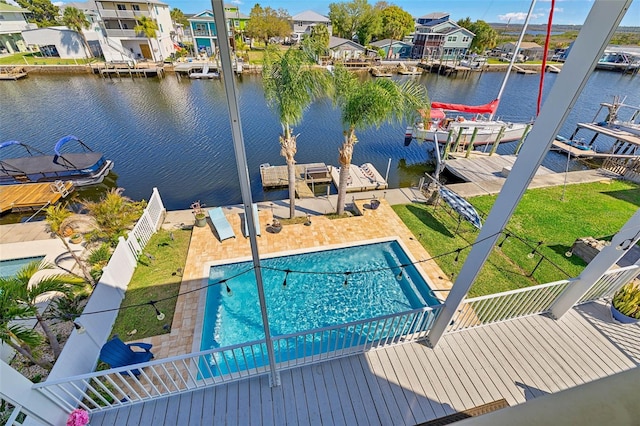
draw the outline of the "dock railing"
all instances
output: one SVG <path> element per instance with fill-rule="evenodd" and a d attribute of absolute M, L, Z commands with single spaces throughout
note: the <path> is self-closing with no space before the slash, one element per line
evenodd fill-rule
<path fill-rule="evenodd" d="M 133 403 L 181 393 L 269 373 L 265 339 L 242 344 L 209 350 L 118 368 L 51 380 L 33 386 L 68 411 L 79 407 L 89 411 L 96 411 L 128 405 Z M 365 352 L 372 349 L 423 339 L 426 335 L 443 305 L 438 305 L 339 325 L 275 337 L 274 342 L 276 361 L 279 370 L 321 362 L 326 360 Z M 140 370 L 140 374 L 136 377 L 133 370 Z"/>

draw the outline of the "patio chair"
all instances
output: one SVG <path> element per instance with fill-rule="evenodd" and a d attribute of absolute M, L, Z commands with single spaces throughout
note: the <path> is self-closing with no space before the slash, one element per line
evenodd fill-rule
<path fill-rule="evenodd" d="M 222 241 L 229 238 L 236 238 L 235 234 L 222 209 L 223 208 L 217 207 L 218 208 L 209 209 L 208 213 L 211 220 L 221 242 Z"/>
<path fill-rule="evenodd" d="M 115 368 L 147 362 L 154 357 L 150 350 L 153 345 L 145 343 L 137 343 L 125 344 L 118 336 L 114 336 L 113 338 L 103 345 L 100 352 L 99 359 L 108 364 L 111 368 Z M 132 369 L 131 374 L 138 376 L 140 373 L 140 369 Z M 145 351 L 134 351 L 131 347 L 139 347 Z M 130 372 L 123 372 L 127 376 Z"/>
<path fill-rule="evenodd" d="M 260 223 L 257 204 L 253 203 L 252 206 L 253 214 L 257 237 L 261 235 Z M 244 230 L 244 235 L 245 237 L 249 237 L 249 232 L 248 223 L 247 219 L 246 214 L 243 214 Z"/>

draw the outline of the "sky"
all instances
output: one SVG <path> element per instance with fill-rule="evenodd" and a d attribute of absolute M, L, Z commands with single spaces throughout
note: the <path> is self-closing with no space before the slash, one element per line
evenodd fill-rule
<path fill-rule="evenodd" d="M 442 0 L 438 1 L 428 0 L 386 0 L 390 3 L 398 5 L 415 17 L 434 12 L 449 12 L 453 21 L 468 17 L 473 21 L 480 19 L 492 23 L 502 22 L 523 23 L 531 4 L 531 0 Z M 240 11 L 248 15 L 252 7 L 257 3 L 275 8 L 285 8 L 291 16 L 308 9 L 313 10 L 324 15 L 328 15 L 328 4 L 341 0 L 314 0 L 310 1 L 290 0 L 226 0 L 226 2 L 239 5 Z M 594 0 L 556 0 L 553 22 L 557 24 L 583 24 Z M 176 7 L 187 13 L 197 13 L 206 9 L 211 9 L 211 2 L 207 0 L 163 0 L 172 8 Z M 538 0 L 534 9 L 530 23 L 535 24 L 547 23 L 551 0 Z M 640 0 L 634 0 L 621 23 L 624 26 L 640 26 Z M 373 4 L 378 0 L 369 0 L 369 4 Z"/>

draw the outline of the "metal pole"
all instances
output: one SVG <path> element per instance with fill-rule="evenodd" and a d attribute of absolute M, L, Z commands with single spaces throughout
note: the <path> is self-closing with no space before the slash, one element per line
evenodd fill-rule
<path fill-rule="evenodd" d="M 221 37 L 218 41 L 222 71 L 222 77 L 229 106 L 232 136 L 238 175 L 245 212 L 245 217 L 248 222 L 249 236 L 258 292 L 260 306 L 268 355 L 270 371 L 270 383 L 271 387 L 280 385 L 279 373 L 276 368 L 273 342 L 270 333 L 266 303 L 264 292 L 253 210 L 250 182 L 241 124 L 239 108 L 231 59 L 231 55 L 228 37 Z M 226 33 L 226 21 L 223 4 L 223 0 L 212 0 L 215 25 Z"/>
<path fill-rule="evenodd" d="M 445 304 L 429 333 L 428 339 L 431 346 L 435 346 L 443 335 L 468 292 L 530 183 L 564 121 L 576 103 L 590 75 L 601 55 L 633 0 L 596 0 L 593 5 L 584 25 L 573 45 L 572 52 L 551 91 L 529 136 L 533 143 L 523 145 L 522 154 L 518 157 L 473 246 L 446 300 Z"/>
<path fill-rule="evenodd" d="M 385 177 L 385 183 L 389 184 L 388 183 L 388 176 L 390 171 L 391 161 L 392 161 L 391 158 L 389 158 L 387 167 Z"/>

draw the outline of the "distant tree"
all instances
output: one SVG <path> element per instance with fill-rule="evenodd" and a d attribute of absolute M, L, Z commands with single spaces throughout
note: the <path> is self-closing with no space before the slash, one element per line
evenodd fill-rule
<path fill-rule="evenodd" d="M 371 40 L 371 36 L 379 32 L 381 23 L 378 11 L 365 0 L 354 0 L 350 2 L 334 3 L 329 4 L 329 17 L 332 23 L 334 33 L 339 37 L 351 40 L 357 34 L 360 44 L 366 44 Z"/>
<path fill-rule="evenodd" d="M 381 11 L 382 19 L 383 37 L 392 40 L 388 52 L 388 57 L 390 57 L 393 51 L 392 47 L 394 40 L 400 40 L 414 30 L 414 21 L 412 16 L 401 8 L 397 6 L 390 6 Z"/>
<path fill-rule="evenodd" d="M 178 8 L 173 8 L 170 12 L 170 14 L 171 18 L 174 23 L 183 25 L 183 27 L 188 27 L 189 23 L 186 17 L 182 11 Z"/>
<path fill-rule="evenodd" d="M 289 21 L 289 15 L 287 11 L 283 9 L 276 10 L 270 7 L 261 8 L 260 4 L 256 4 L 251 10 L 250 14 L 250 18 L 247 24 L 245 33 L 248 37 L 264 41 L 266 45 L 272 37 L 279 37 L 283 38 L 289 36 L 291 32 L 291 27 Z"/>
<path fill-rule="evenodd" d="M 329 40 L 330 38 L 328 28 L 324 25 L 316 25 L 312 27 L 310 35 L 303 38 L 302 43 L 302 48 L 312 57 L 316 60 L 318 60 L 320 56 L 326 55 L 329 47 Z"/>
<path fill-rule="evenodd" d="M 90 23 L 84 13 L 78 9 L 74 7 L 68 7 L 64 9 L 63 18 L 63 23 L 70 29 L 79 33 L 82 37 L 85 48 L 88 56 L 93 58 L 93 55 L 83 30 L 90 28 Z"/>
<path fill-rule="evenodd" d="M 474 33 L 475 35 L 471 44 L 470 49 L 473 52 L 480 53 L 484 53 L 486 50 L 494 48 L 497 44 L 498 38 L 498 34 L 489 24 L 482 20 L 477 20 L 476 22 L 472 22 L 469 17 L 457 21 L 457 24 L 464 28 L 465 28 Z"/>
<path fill-rule="evenodd" d="M 137 33 L 141 33 L 148 39 L 151 52 L 152 58 L 155 62 L 156 59 L 151 39 L 155 38 L 157 33 L 158 27 L 157 23 L 152 19 L 146 16 L 142 16 L 137 19 L 137 23 L 134 27 L 134 31 Z"/>
<path fill-rule="evenodd" d="M 29 22 L 35 23 L 40 27 L 46 27 L 58 25 L 57 19 L 59 15 L 59 7 L 54 5 L 50 0 L 16 0 L 19 5 L 24 8 L 29 10 L 31 13 L 31 17 L 29 18 Z"/>

